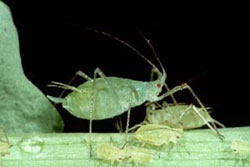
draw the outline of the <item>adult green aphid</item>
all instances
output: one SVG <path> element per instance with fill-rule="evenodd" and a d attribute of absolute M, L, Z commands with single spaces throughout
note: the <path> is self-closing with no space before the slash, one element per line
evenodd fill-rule
<path fill-rule="evenodd" d="M 98 145 L 97 149 L 96 150 L 97 157 L 110 162 L 112 166 L 116 163 L 131 163 L 134 165 L 140 164 L 141 165 L 150 162 L 151 158 L 152 160 L 152 155 L 146 149 L 134 147 L 126 147 L 123 149 L 120 148 L 112 144 L 105 144 L 107 143 Z"/>
<path fill-rule="evenodd" d="M 192 104 L 169 104 L 165 102 L 164 101 L 163 105 L 157 106 L 154 104 L 147 107 L 146 116 L 144 121 L 145 123 L 154 124 L 159 124 L 168 126 L 174 128 L 181 128 L 185 130 L 199 128 L 207 124 L 205 123 L 207 122 L 213 123 L 217 124 L 222 127 L 226 127 L 225 126 L 216 120 L 211 117 L 210 115 L 200 108 Z"/>
<path fill-rule="evenodd" d="M 98 68 L 95 69 L 93 79 L 89 77 L 83 72 L 79 71 L 76 74 L 86 79 L 87 81 L 77 87 L 75 87 L 61 83 L 56 82 L 52 82 L 51 86 L 66 89 L 73 91 L 64 98 L 57 98 L 49 96 L 48 97 L 50 100 L 56 103 L 62 103 L 62 106 L 72 114 L 77 117 L 90 120 L 90 149 L 91 146 L 92 120 L 100 120 L 114 117 L 128 111 L 128 121 L 129 119 L 130 108 L 140 105 L 147 101 L 152 102 L 158 101 L 172 94 L 166 93 L 159 96 L 165 83 L 166 77 L 166 73 L 163 66 L 155 53 L 155 56 L 161 67 L 162 72 L 150 61 L 146 58 L 136 49 L 129 44 L 121 40 L 106 33 L 102 32 L 102 34 L 110 37 L 117 41 L 118 41 L 125 45 L 134 51 L 147 62 L 152 66 L 152 73 L 158 74 L 158 78 L 156 80 L 147 82 L 142 81 L 138 81 L 129 79 L 116 77 L 106 77 L 102 71 Z M 127 130 L 130 123 L 127 123 Z M 96 78 L 98 74 L 100 77 Z"/>
<path fill-rule="evenodd" d="M 172 143 L 172 144 L 176 144 L 182 136 L 183 134 L 183 130 L 180 128 L 171 128 L 167 126 L 163 125 L 153 124 L 147 124 L 145 125 L 141 125 L 136 131 L 133 135 L 134 139 L 139 142 L 143 145 L 147 144 L 155 146 L 159 146 L 166 145 L 166 146 Z"/>
<path fill-rule="evenodd" d="M 126 135 L 127 133 L 129 124 L 130 108 L 140 105 L 147 101 L 150 102 L 155 102 L 161 100 L 166 97 L 171 95 L 176 92 L 184 89 L 188 89 L 192 92 L 190 87 L 186 84 L 179 85 L 167 92 L 160 95 L 162 88 L 165 84 L 166 78 L 166 74 L 165 70 L 163 66 L 150 43 L 146 40 L 153 52 L 161 68 L 161 71 L 150 61 L 146 58 L 136 49 L 129 44 L 123 41 L 118 38 L 104 32 L 98 32 L 115 40 L 118 41 L 134 51 L 142 58 L 152 66 L 152 72 L 151 77 L 154 73 L 158 76 L 156 80 L 147 82 L 115 77 L 106 77 L 102 71 L 98 68 L 95 69 L 93 79 L 89 77 L 83 72 L 79 71 L 76 74 L 86 79 L 87 81 L 77 87 L 78 88 L 72 86 L 56 82 L 52 82 L 51 86 L 58 87 L 64 89 L 72 90 L 73 91 L 64 98 L 57 98 L 48 96 L 49 99 L 56 103 L 62 103 L 62 106 L 72 114 L 77 117 L 90 120 L 90 130 L 89 128 L 90 136 L 90 151 L 91 149 L 91 142 L 92 124 L 92 120 L 100 120 L 114 117 L 128 111 L 128 119 L 126 129 Z M 207 112 L 201 102 L 197 100 L 202 107 Z M 211 129 L 217 134 L 219 134 L 216 129 Z M 127 134 L 125 137 L 125 144 L 127 140 Z M 96 78 L 98 74 L 100 77 Z"/>

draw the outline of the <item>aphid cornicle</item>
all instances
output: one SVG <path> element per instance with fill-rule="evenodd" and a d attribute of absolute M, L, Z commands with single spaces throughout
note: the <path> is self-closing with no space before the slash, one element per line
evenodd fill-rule
<path fill-rule="evenodd" d="M 201 120 L 201 116 L 208 122 L 212 122 L 217 124 L 222 127 L 226 127 L 225 126 L 216 120 L 214 119 L 200 108 L 192 104 L 169 104 L 164 102 L 163 105 L 158 106 L 157 108 L 154 104 L 147 107 L 146 116 L 144 121 L 145 123 L 154 124 L 159 124 L 168 126 L 174 128 L 181 128 L 185 130 L 197 128 L 199 128 L 207 124 L 204 122 L 202 118 Z M 199 116 L 197 112 L 201 114 Z"/>

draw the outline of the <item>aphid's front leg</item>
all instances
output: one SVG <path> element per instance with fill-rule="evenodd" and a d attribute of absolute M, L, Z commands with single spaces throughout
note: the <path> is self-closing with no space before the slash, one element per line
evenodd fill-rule
<path fill-rule="evenodd" d="M 201 107 L 203 111 L 207 114 L 207 117 L 212 119 L 207 110 L 205 106 L 203 105 L 201 101 L 194 92 L 190 86 L 186 83 L 179 85 L 175 87 L 169 91 L 160 96 L 159 96 L 157 101 L 161 100 L 166 97 L 171 95 L 179 91 L 186 89 L 190 90 L 189 91 L 196 100 Z M 212 126 L 210 124 L 197 110 L 195 110 L 200 117 L 206 124 L 215 134 L 219 136 L 220 139 L 222 139 L 225 137 L 221 134 L 220 134 L 216 128 L 216 124 L 215 126 L 214 122 L 211 122 Z"/>

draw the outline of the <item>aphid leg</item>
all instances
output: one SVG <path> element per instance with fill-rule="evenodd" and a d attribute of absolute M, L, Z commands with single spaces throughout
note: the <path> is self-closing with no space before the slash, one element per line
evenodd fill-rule
<path fill-rule="evenodd" d="M 191 110 L 190 109 L 196 106 L 192 105 L 194 104 L 190 104 L 185 110 L 183 110 L 180 116 L 180 121 L 184 115 L 189 114 L 190 111 L 191 113 Z"/>
<path fill-rule="evenodd" d="M 115 91 L 114 90 L 111 84 L 109 84 L 109 83 L 106 79 L 106 77 L 102 71 L 98 68 L 96 68 L 94 72 L 94 78 L 93 80 L 85 74 L 83 72 L 79 71 L 78 70 L 77 75 L 81 76 L 85 78 L 91 79 L 93 81 L 92 88 L 93 90 L 91 106 L 92 106 L 90 112 L 89 119 L 90 117 L 89 122 L 89 141 L 90 153 L 90 157 L 92 157 L 92 125 L 93 117 L 93 113 L 95 110 L 95 100 L 97 91 L 96 89 L 96 85 L 95 87 L 96 83 L 97 75 L 99 75 L 101 79 L 105 80 L 104 81 L 111 90 L 113 90 L 115 97 L 116 95 L 116 99 L 119 103 L 119 98 Z"/>
<path fill-rule="evenodd" d="M 177 105 L 178 104 L 173 94 L 170 95 L 170 96 L 174 104 Z M 170 89 L 166 83 L 164 83 L 164 85 L 167 91 L 170 91 Z"/>
<path fill-rule="evenodd" d="M 128 129 L 128 132 L 130 132 L 137 128 L 141 127 L 143 125 L 147 123 L 144 121 Z"/>
<path fill-rule="evenodd" d="M 115 122 L 116 129 L 117 129 L 119 133 L 122 133 L 123 132 L 123 128 L 122 121 L 121 117 L 118 118 L 120 119 Z"/>
<path fill-rule="evenodd" d="M 211 122 L 213 122 L 219 126 L 223 128 L 226 128 L 226 126 L 218 121 L 212 118 Z"/>
<path fill-rule="evenodd" d="M 125 142 L 122 148 L 123 149 L 124 149 L 128 141 L 128 133 L 129 129 L 130 117 L 131 108 L 133 95 L 134 94 L 137 100 L 137 93 L 134 87 L 132 86 L 130 86 L 130 97 L 129 101 L 130 99 L 129 106 L 127 116 L 126 128 L 125 133 Z"/>
<path fill-rule="evenodd" d="M 162 100 L 164 98 L 184 89 L 188 89 L 189 91 L 193 96 L 201 107 L 203 111 L 207 114 L 208 118 L 212 118 L 211 117 L 208 112 L 207 110 L 200 100 L 189 85 L 185 83 L 180 85 L 179 85 L 175 87 L 169 91 L 160 96 L 159 97 L 157 101 Z M 223 140 L 224 136 L 218 132 L 218 131 L 215 124 L 213 123 L 215 122 L 211 122 L 212 126 L 211 127 L 210 123 L 203 117 L 200 118 L 205 122 L 208 127 L 217 135 L 218 135 L 221 140 Z M 199 114 L 201 116 L 201 114 L 200 113 L 196 113 Z"/>
<path fill-rule="evenodd" d="M 127 137 L 128 139 L 128 133 L 129 127 L 130 117 L 131 107 L 130 107 L 127 114 L 127 120 L 125 133 L 124 146 L 123 144 L 122 149 L 124 149 L 128 141 Z"/>
<path fill-rule="evenodd" d="M 92 86 L 93 92 L 92 96 L 91 97 L 91 107 L 89 115 L 89 142 L 90 154 L 90 158 L 92 158 L 92 125 L 93 117 L 93 113 L 95 109 L 95 105 L 96 89 L 95 85 L 96 83 L 96 77 L 98 73 L 98 72 L 97 68 L 94 72 L 94 77 Z M 85 75 L 80 75 L 85 73 L 81 72 L 83 73 L 80 72 L 79 74 L 81 74 L 79 75 L 85 78 Z"/>
<path fill-rule="evenodd" d="M 88 75 L 83 72 L 79 70 L 79 71 L 76 72 L 76 76 L 77 75 L 89 81 L 93 81 L 93 79 L 88 76 Z"/>

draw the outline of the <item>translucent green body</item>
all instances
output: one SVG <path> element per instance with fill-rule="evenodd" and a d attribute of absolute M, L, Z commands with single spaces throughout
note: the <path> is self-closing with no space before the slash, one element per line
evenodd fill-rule
<path fill-rule="evenodd" d="M 106 77 L 105 80 L 101 78 L 97 78 L 95 82 L 95 86 L 93 86 L 93 81 L 87 81 L 76 88 L 80 91 L 74 91 L 61 100 L 63 107 L 67 110 L 72 114 L 77 117 L 85 119 L 89 119 L 92 102 L 94 103 L 93 115 L 92 120 L 98 120 L 110 118 L 121 114 L 125 112 L 130 108 L 140 105 L 146 101 L 155 101 L 158 97 L 159 94 L 163 88 L 158 86 L 159 81 L 145 82 L 126 79 L 114 77 Z M 52 100 L 55 102 L 55 100 L 51 99 Z"/>

